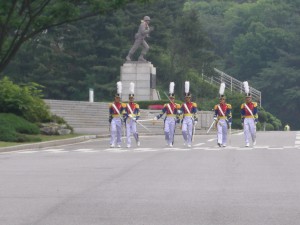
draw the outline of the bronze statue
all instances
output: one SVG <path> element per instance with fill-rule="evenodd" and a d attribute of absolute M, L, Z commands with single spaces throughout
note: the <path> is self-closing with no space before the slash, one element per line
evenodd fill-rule
<path fill-rule="evenodd" d="M 149 50 L 149 46 L 145 40 L 146 37 L 149 37 L 149 34 L 152 30 L 153 32 L 153 27 L 149 27 L 150 19 L 150 17 L 148 16 L 144 16 L 143 20 L 142 20 L 137 33 L 135 35 L 135 41 L 128 54 L 126 58 L 127 61 L 131 61 L 131 58 L 132 56 L 139 47 L 142 46 L 142 50 L 138 60 L 139 61 L 147 62 L 147 61 L 144 57 L 148 51 Z"/>

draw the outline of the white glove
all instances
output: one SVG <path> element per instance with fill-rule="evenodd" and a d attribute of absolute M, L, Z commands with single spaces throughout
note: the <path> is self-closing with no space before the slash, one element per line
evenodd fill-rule
<path fill-rule="evenodd" d="M 217 119 L 217 117 L 214 117 L 215 122 Z"/>
<path fill-rule="evenodd" d="M 157 117 L 154 117 L 153 120 L 157 120 Z"/>
<path fill-rule="evenodd" d="M 195 126 L 196 125 L 198 121 L 194 121 Z"/>
<path fill-rule="evenodd" d="M 136 117 L 132 117 L 132 120 L 136 121 Z"/>

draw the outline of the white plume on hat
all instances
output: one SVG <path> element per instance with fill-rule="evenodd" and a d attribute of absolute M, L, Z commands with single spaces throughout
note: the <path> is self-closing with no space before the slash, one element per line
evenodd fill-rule
<path fill-rule="evenodd" d="M 132 82 L 130 82 L 129 89 L 130 94 L 134 94 L 134 92 L 135 84 Z"/>
<path fill-rule="evenodd" d="M 248 95 L 250 92 L 249 86 L 247 81 L 245 81 L 243 82 L 245 93 Z"/>
<path fill-rule="evenodd" d="M 189 81 L 185 81 L 185 93 L 188 93 L 190 88 L 190 82 Z"/>
<path fill-rule="evenodd" d="M 169 93 L 171 94 L 175 93 L 174 92 L 175 83 L 174 82 L 170 82 L 169 89 Z"/>
<path fill-rule="evenodd" d="M 122 92 L 122 82 L 120 81 L 118 82 L 117 83 L 117 92 L 120 96 Z"/>
<path fill-rule="evenodd" d="M 225 84 L 223 81 L 220 85 L 219 93 L 221 96 L 224 95 L 225 89 Z"/>

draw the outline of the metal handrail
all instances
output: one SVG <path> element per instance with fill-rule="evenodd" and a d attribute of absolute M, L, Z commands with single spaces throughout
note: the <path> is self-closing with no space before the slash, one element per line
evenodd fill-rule
<path fill-rule="evenodd" d="M 225 84 L 227 90 L 228 88 L 231 92 L 233 91 L 241 93 L 245 92 L 244 91 L 244 89 L 243 82 L 242 82 L 223 72 L 215 68 L 214 67 L 215 72 L 216 72 L 221 76 L 213 77 L 207 77 L 206 75 L 202 74 L 202 78 L 208 82 L 215 85 L 220 85 L 223 81 Z M 261 92 L 254 88 L 250 86 L 249 85 L 250 92 L 254 101 L 256 101 L 260 106 L 262 105 Z"/>

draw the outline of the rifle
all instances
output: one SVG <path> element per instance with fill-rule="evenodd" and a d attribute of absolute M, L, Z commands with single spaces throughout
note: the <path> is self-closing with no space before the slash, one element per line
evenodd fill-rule
<path fill-rule="evenodd" d="M 194 137 L 196 124 L 194 123 L 193 122 L 193 126 L 192 139 L 192 143 L 194 141 Z"/>
<path fill-rule="evenodd" d="M 145 129 L 151 133 L 152 133 L 147 127 L 140 123 L 140 121 L 136 120 L 134 120 L 136 123 L 140 125 Z M 128 116 L 132 119 L 134 118 L 130 115 Z M 143 120 L 146 121 L 148 120 Z M 152 120 L 152 119 L 151 118 L 151 120 Z"/>
<path fill-rule="evenodd" d="M 208 130 L 207 133 L 207 135 L 215 123 L 217 121 L 215 120 L 214 120 Z"/>

